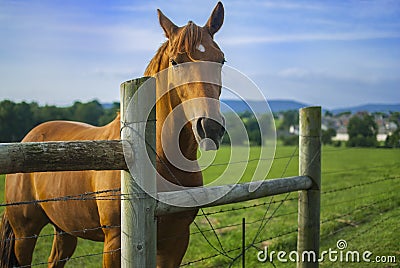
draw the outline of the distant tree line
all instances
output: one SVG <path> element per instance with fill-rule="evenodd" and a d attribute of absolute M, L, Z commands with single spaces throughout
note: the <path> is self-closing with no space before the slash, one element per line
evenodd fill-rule
<path fill-rule="evenodd" d="M 13 142 L 20 141 L 31 129 L 40 124 L 47 121 L 58 120 L 67 120 L 83 122 L 97 126 L 102 126 L 112 121 L 119 110 L 119 103 L 115 102 L 109 107 L 106 108 L 96 100 L 84 103 L 80 102 L 76 102 L 72 105 L 67 107 L 59 107 L 51 105 L 40 106 L 38 103 L 34 102 L 29 103 L 25 102 L 16 103 L 8 100 L 0 101 L 0 142 Z M 223 137 L 223 144 L 242 145 L 248 144 L 253 145 L 261 145 L 263 141 L 261 131 L 270 135 L 274 124 L 270 121 L 273 119 L 266 115 L 256 115 L 247 111 L 236 115 L 232 113 L 225 114 L 227 126 L 231 132 Z M 353 115 L 349 120 L 348 129 L 349 139 L 346 144 L 348 147 L 375 147 L 379 145 L 377 141 L 378 128 L 373 116 L 366 113 Z M 298 145 L 298 135 L 290 134 L 289 130 L 291 126 L 298 125 L 299 119 L 298 111 L 292 110 L 281 113 L 281 118 L 277 126 L 277 135 L 284 145 Z M 390 121 L 395 123 L 398 127 L 396 131 L 387 137 L 384 145 L 387 147 L 400 148 L 400 113 L 396 112 L 390 114 Z M 331 144 L 339 147 L 342 144 L 331 140 L 337 134 L 334 129 L 330 128 L 326 130 L 322 130 L 322 135 L 321 140 L 323 144 Z M 240 120 L 234 119 L 238 116 Z M 279 116 L 274 115 L 276 119 Z"/>
<path fill-rule="evenodd" d="M 85 122 L 97 126 L 105 125 L 114 119 L 119 108 L 119 103 L 115 103 L 109 108 L 105 108 L 96 100 L 84 103 L 80 102 L 76 102 L 72 105 L 67 107 L 58 107 L 51 105 L 40 106 L 38 103 L 34 102 L 29 103 L 25 102 L 16 103 L 8 100 L 0 101 L 0 142 L 13 142 L 20 141 L 31 129 L 40 124 L 47 121 L 58 120 L 67 120 Z"/>
<path fill-rule="evenodd" d="M 0 101 L 0 142 L 14 142 L 21 141 L 26 134 L 34 127 L 44 122 L 55 120 L 67 120 L 83 122 L 97 126 L 102 126 L 112 121 L 115 117 L 119 108 L 119 103 L 115 102 L 108 109 L 96 100 L 84 103 L 80 102 L 76 102 L 72 105 L 67 107 L 59 107 L 52 105 L 47 105 L 41 106 L 35 102 L 28 103 L 24 102 L 16 103 L 8 100 Z M 224 144 L 244 145 L 250 143 L 250 145 L 261 145 L 262 141 L 260 128 L 266 129 L 273 125 L 270 118 L 265 115 L 260 115 L 258 122 L 255 115 L 249 112 L 239 114 L 241 122 L 236 126 L 230 127 L 231 131 L 230 136 L 225 135 L 223 139 Z M 233 114 L 226 114 L 227 123 L 236 121 L 232 120 Z M 248 136 L 247 140 L 240 132 L 243 125 Z M 259 127 L 259 120 L 261 123 Z"/>

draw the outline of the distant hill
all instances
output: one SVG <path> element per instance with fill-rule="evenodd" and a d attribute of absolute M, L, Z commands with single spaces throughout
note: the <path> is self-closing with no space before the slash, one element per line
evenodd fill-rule
<path fill-rule="evenodd" d="M 400 104 L 367 104 L 365 105 L 355 106 L 351 107 L 335 109 L 331 110 L 332 114 L 336 114 L 349 111 L 353 113 L 356 113 L 360 111 L 366 111 L 371 113 L 376 112 L 381 112 L 385 113 L 394 112 L 400 112 Z"/>
<path fill-rule="evenodd" d="M 353 106 L 342 108 L 329 110 L 334 114 L 350 111 L 352 113 L 356 113 L 362 111 L 366 111 L 370 113 L 377 112 L 389 113 L 390 112 L 400 112 L 400 104 L 365 104 L 367 105 Z M 303 107 L 309 106 L 310 105 L 299 102 L 290 100 L 269 100 L 268 103 L 273 113 L 277 113 L 289 110 L 297 110 Z M 226 104 L 230 107 L 237 112 L 243 112 L 247 110 L 250 110 L 248 106 L 245 102 L 238 100 L 222 100 L 222 102 Z M 265 111 L 265 103 L 261 101 L 248 101 L 249 105 L 250 103 L 256 113 L 260 112 Z M 230 111 L 222 106 L 221 110 L 224 112 Z M 323 106 L 323 111 L 327 111 L 326 110 Z"/>
<path fill-rule="evenodd" d="M 376 112 L 381 112 L 388 113 L 389 111 L 396 112 L 400 112 L 400 104 L 365 104 L 367 105 L 354 106 L 329 110 L 331 113 L 336 114 L 349 111 L 353 113 L 356 113 L 360 111 L 366 111 L 371 113 Z M 254 108 L 254 112 L 261 113 L 265 111 L 265 103 L 261 101 L 249 101 L 245 102 L 240 100 L 235 100 L 223 99 L 222 102 L 228 106 L 221 105 L 222 112 L 228 112 L 230 111 L 229 107 L 237 113 L 240 113 L 246 111 L 250 111 L 249 104 Z M 308 105 L 300 102 L 289 100 L 269 100 L 268 103 L 273 113 L 277 113 L 290 110 L 297 110 Z M 113 107 L 113 103 L 103 103 L 102 106 L 106 109 Z M 324 108 L 323 111 L 327 111 Z"/>
<path fill-rule="evenodd" d="M 250 110 L 249 105 L 252 107 L 256 113 L 260 113 L 265 111 L 265 102 L 261 101 L 249 101 L 245 102 L 240 100 L 220 100 L 225 104 L 233 110 L 238 113 Z M 292 110 L 297 110 L 303 107 L 307 107 L 307 104 L 289 100 L 269 100 L 268 103 L 273 113 L 278 113 L 283 111 Z M 221 107 L 222 112 L 227 112 L 231 110 L 223 105 Z M 245 104 L 247 103 L 250 105 Z"/>

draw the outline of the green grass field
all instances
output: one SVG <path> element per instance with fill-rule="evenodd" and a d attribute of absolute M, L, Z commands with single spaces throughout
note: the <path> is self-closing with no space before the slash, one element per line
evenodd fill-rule
<path fill-rule="evenodd" d="M 400 203 L 399 187 L 400 177 L 400 150 L 384 149 L 368 149 L 323 147 L 322 158 L 321 235 L 321 250 L 338 250 L 335 243 L 342 238 L 347 241 L 347 247 L 344 251 L 372 251 L 371 261 L 377 256 L 396 256 L 397 260 L 396 264 L 330 262 L 327 256 L 320 267 L 398 267 L 400 262 L 400 239 L 399 235 Z M 246 251 L 246 267 L 296 267 L 293 262 L 282 263 L 277 260 L 275 255 L 274 263 L 260 263 L 257 259 L 258 250 L 268 245 L 268 250 L 291 252 L 296 249 L 297 231 L 297 193 L 288 194 L 220 207 L 204 209 L 204 213 L 211 213 L 207 219 L 199 213 L 196 222 L 204 234 L 202 235 L 193 224 L 190 245 L 182 263 L 190 263 L 190 267 L 228 267 L 232 261 L 240 252 L 242 234 L 241 229 L 242 218 L 246 218 L 246 245 L 255 244 Z M 296 147 L 278 146 L 273 164 L 267 178 L 294 176 L 298 175 L 298 159 Z M 76 252 L 66 267 L 101 267 L 101 255 L 80 258 L 80 256 L 102 253 L 102 244 L 80 240 Z M 46 262 L 51 247 L 52 236 L 39 237 L 33 262 L 35 264 Z M 226 165 L 215 165 L 206 169 L 204 173 L 206 184 L 223 173 Z M 229 162 L 229 148 L 222 146 L 213 164 Z M 240 182 L 251 180 L 257 161 L 250 161 Z M 249 159 L 257 158 L 259 149 L 252 147 Z M 3 197 L 4 180 L 1 175 L 0 185 L 2 201 Z M 52 234 L 51 226 L 44 228 L 42 234 Z M 232 267 L 241 267 L 241 258 L 234 262 Z M 268 220 L 265 226 L 259 230 L 263 218 Z M 211 229 L 209 222 L 211 222 L 219 241 Z M 208 239 L 212 246 L 207 242 L 203 235 Z M 44 267 L 48 265 L 37 265 Z"/>

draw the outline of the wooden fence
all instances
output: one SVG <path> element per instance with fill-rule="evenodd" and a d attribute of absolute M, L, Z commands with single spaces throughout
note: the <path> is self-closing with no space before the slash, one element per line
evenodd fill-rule
<path fill-rule="evenodd" d="M 197 208 L 216 206 L 250 200 L 299 190 L 298 211 L 298 240 L 297 247 L 298 255 L 312 251 L 319 257 L 320 207 L 321 163 L 321 107 L 309 107 L 300 109 L 299 165 L 299 176 L 266 180 L 254 191 L 250 192 L 253 182 L 240 184 L 209 187 L 201 187 L 171 192 L 156 192 L 155 150 L 155 107 L 149 116 L 142 112 L 155 104 L 155 79 L 146 77 L 124 82 L 121 86 L 121 118 L 126 118 L 128 114 L 131 122 L 121 122 L 121 141 L 85 141 L 20 143 L 0 144 L 0 173 L 59 171 L 88 170 L 121 170 L 121 195 L 133 197 L 121 199 L 121 259 L 122 267 L 156 267 L 156 216 L 192 209 L 184 206 L 189 198 L 204 201 L 213 200 Z M 127 140 L 134 149 L 130 158 L 134 165 L 128 173 L 123 148 Z M 300 257 L 296 267 L 318 267 L 318 262 L 304 261 Z M 145 81 L 153 90 L 144 90 L 142 94 L 134 94 Z M 135 136 L 139 133 L 146 133 L 144 142 L 136 142 Z M 148 194 L 149 190 L 157 196 L 157 200 Z M 222 198 L 216 199 L 222 192 L 228 192 Z M 146 192 L 140 187 L 146 181 Z M 129 105 L 133 97 L 135 105 Z M 178 205 L 170 206 L 171 201 Z M 145 161 L 149 157 L 151 162 Z"/>

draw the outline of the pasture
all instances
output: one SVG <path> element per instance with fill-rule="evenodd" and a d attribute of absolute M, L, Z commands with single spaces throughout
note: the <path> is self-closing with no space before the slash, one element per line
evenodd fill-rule
<path fill-rule="evenodd" d="M 396 235 L 399 231 L 400 205 L 399 185 L 400 177 L 400 150 L 383 149 L 338 148 L 325 146 L 322 152 L 321 236 L 321 251 L 330 249 L 337 250 L 336 243 L 340 238 L 347 241 L 347 250 L 369 251 L 373 253 L 371 259 L 378 255 L 397 256 L 397 266 L 400 259 L 400 237 Z M 296 249 L 297 229 L 297 192 L 273 197 L 203 210 L 207 217 L 202 216 L 201 210 L 191 229 L 190 245 L 182 264 L 193 267 L 228 267 L 234 258 L 240 254 L 242 232 L 241 219 L 246 217 L 246 245 L 255 245 L 246 251 L 246 267 L 274 267 L 271 263 L 261 263 L 257 261 L 257 251 L 267 245 L 269 250 L 289 252 Z M 297 147 L 278 146 L 273 164 L 268 178 L 274 178 L 298 175 L 298 162 Z M 78 247 L 71 260 L 67 263 L 67 267 L 99 267 L 101 263 L 102 244 L 79 239 Z M 34 256 L 33 263 L 40 267 L 47 267 L 47 258 L 50 252 L 53 237 L 52 229 L 49 225 L 42 231 Z M 218 152 L 213 165 L 204 171 L 205 184 L 223 171 L 225 166 L 216 164 L 229 162 L 229 147 L 222 147 Z M 321 263 L 321 267 L 360 267 L 359 263 L 325 262 Z M 250 161 L 241 182 L 249 181 L 257 161 Z M 395 267 L 396 264 L 363 263 L 361 267 Z M 4 176 L 0 175 L 1 199 L 4 203 Z M 293 267 L 294 263 L 282 263 L 274 260 L 275 267 Z M 258 148 L 252 147 L 249 159 L 257 158 Z M 234 262 L 233 267 L 241 267 L 240 257 Z M 259 229 L 261 223 L 266 223 L 265 228 Z"/>

